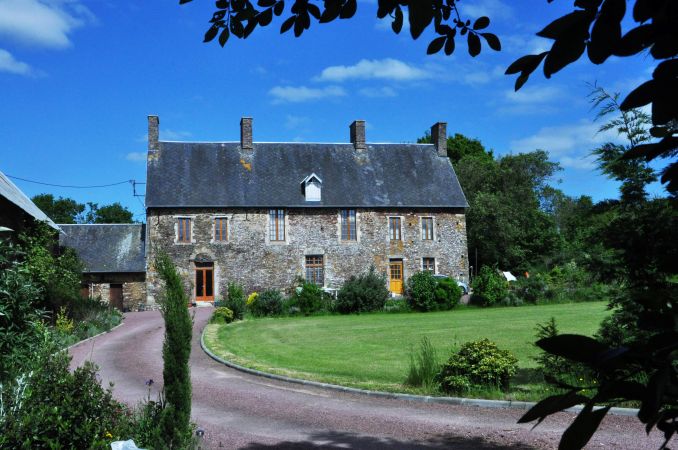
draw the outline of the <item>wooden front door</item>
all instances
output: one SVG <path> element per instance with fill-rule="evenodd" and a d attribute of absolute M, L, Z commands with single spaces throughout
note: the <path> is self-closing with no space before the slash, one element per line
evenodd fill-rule
<path fill-rule="evenodd" d="M 389 290 L 393 293 L 399 295 L 403 293 L 403 260 L 391 260 L 389 263 Z"/>
<path fill-rule="evenodd" d="M 120 311 L 123 311 L 123 289 L 122 284 L 110 284 L 109 289 L 109 305 L 116 308 Z"/>
<path fill-rule="evenodd" d="M 205 301 L 214 302 L 214 270 L 213 263 L 196 263 L 195 276 L 196 301 Z"/>

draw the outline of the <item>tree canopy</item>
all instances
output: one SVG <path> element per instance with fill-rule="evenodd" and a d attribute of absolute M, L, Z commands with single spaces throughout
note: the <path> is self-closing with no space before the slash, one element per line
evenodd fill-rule
<path fill-rule="evenodd" d="M 87 204 L 79 203 L 73 199 L 60 197 L 56 198 L 51 194 L 38 194 L 32 198 L 32 201 L 51 219 L 56 223 L 65 224 L 73 224 L 134 223 L 132 212 L 118 202 L 99 207 L 97 203 L 88 202 Z"/>

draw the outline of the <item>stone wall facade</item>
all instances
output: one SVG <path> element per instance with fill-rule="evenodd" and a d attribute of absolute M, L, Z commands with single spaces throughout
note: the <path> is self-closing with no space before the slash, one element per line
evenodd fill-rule
<path fill-rule="evenodd" d="M 110 289 L 111 285 L 122 285 L 123 307 L 123 311 L 138 311 L 142 304 L 142 310 L 147 301 L 146 296 L 146 282 L 144 273 L 101 273 L 91 274 L 85 274 L 83 281 L 83 287 L 87 287 L 89 296 L 93 298 L 99 298 L 106 303 L 110 303 Z"/>
<path fill-rule="evenodd" d="M 166 251 L 174 261 L 187 289 L 195 300 L 195 261 L 212 261 L 214 266 L 214 295 L 216 299 L 224 298 L 228 281 L 242 284 L 247 292 L 269 289 L 287 290 L 299 276 L 304 278 L 306 255 L 323 255 L 325 288 L 338 288 L 352 275 L 365 271 L 372 265 L 388 277 L 389 260 L 402 260 L 405 280 L 422 268 L 422 258 L 435 258 L 436 273 L 447 275 L 468 282 L 468 261 L 464 209 L 407 209 L 375 210 L 357 209 L 357 241 L 342 241 L 340 231 L 340 209 L 302 208 L 285 210 L 285 241 L 269 241 L 269 209 L 232 209 L 204 208 L 158 209 L 148 208 L 147 213 L 147 292 L 149 305 L 156 302 L 160 286 L 152 263 L 158 251 Z M 214 221 L 216 217 L 227 218 L 228 240 L 218 243 L 214 238 Z M 191 242 L 178 242 L 178 218 L 189 218 L 191 222 Z M 422 240 L 421 217 L 434 217 L 434 240 Z M 389 217 L 401 217 L 401 240 L 390 240 L 388 223 Z"/>

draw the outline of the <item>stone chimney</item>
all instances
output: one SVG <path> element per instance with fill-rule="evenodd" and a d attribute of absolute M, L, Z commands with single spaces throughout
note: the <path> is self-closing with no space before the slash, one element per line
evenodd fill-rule
<path fill-rule="evenodd" d="M 242 117 L 240 122 L 241 138 L 241 149 L 250 151 L 253 150 L 253 142 L 252 127 L 253 119 L 250 117 Z"/>
<path fill-rule="evenodd" d="M 431 136 L 432 142 L 439 157 L 447 157 L 447 143 L 446 122 L 438 122 L 431 127 Z"/>
<path fill-rule="evenodd" d="M 150 152 L 159 151 L 159 117 L 155 115 L 148 115 L 148 151 Z"/>
<path fill-rule="evenodd" d="M 350 126 L 350 136 L 351 142 L 356 150 L 360 152 L 366 150 L 365 131 L 365 120 L 355 120 Z"/>

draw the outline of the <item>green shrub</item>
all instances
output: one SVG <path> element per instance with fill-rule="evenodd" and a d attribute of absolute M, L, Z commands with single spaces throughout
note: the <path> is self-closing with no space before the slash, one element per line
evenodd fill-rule
<path fill-rule="evenodd" d="M 192 438 L 190 421 L 191 405 L 191 386 L 189 360 L 191 348 L 192 330 L 193 323 L 188 311 L 188 297 L 184 289 L 183 283 L 170 257 L 166 253 L 161 253 L 156 257 L 155 266 L 161 279 L 164 283 L 160 305 L 162 314 L 165 324 L 165 333 L 162 352 L 163 358 L 163 371 L 164 393 L 166 404 L 161 416 L 159 436 L 162 438 L 164 446 L 168 448 L 185 448 Z"/>
<path fill-rule="evenodd" d="M 270 316 L 277 316 L 282 314 L 283 310 L 283 303 L 284 299 L 281 293 L 276 290 L 268 290 L 259 294 L 253 302 L 249 305 L 249 309 L 252 314 L 257 317 Z"/>
<path fill-rule="evenodd" d="M 529 278 L 525 277 L 519 277 L 517 281 L 514 284 L 513 291 L 524 303 L 535 304 L 539 301 L 546 299 L 551 296 L 546 278 L 540 273 L 534 273 Z"/>
<path fill-rule="evenodd" d="M 436 383 L 434 380 L 440 368 L 440 364 L 438 360 L 437 353 L 435 349 L 427 337 L 423 337 L 416 357 L 412 352 L 410 355 L 410 362 L 409 369 L 405 384 L 417 387 L 423 387 L 428 390 L 432 390 Z"/>
<path fill-rule="evenodd" d="M 406 299 L 402 298 L 389 298 L 384 304 L 383 310 L 386 312 L 394 312 L 392 313 L 401 312 L 407 312 L 411 311 L 408 303 Z"/>
<path fill-rule="evenodd" d="M 510 378 L 516 373 L 518 359 L 508 351 L 499 349 L 496 344 L 487 339 L 483 339 L 478 341 L 468 342 L 462 345 L 458 352 L 452 354 L 434 380 L 440 384 L 442 391 L 456 394 L 460 393 L 460 386 L 467 385 L 473 387 L 497 387 L 508 391 Z M 466 379 L 468 383 L 463 383 L 460 377 Z"/>
<path fill-rule="evenodd" d="M 453 278 L 447 278 L 436 278 L 437 284 L 435 291 L 434 290 L 435 299 L 438 309 L 447 310 L 457 306 L 462 296 L 462 289 Z"/>
<path fill-rule="evenodd" d="M 423 271 L 413 274 L 407 282 L 406 296 L 410 306 L 413 310 L 422 311 L 431 311 L 437 309 L 438 305 L 436 301 L 435 291 L 437 286 L 437 282 L 430 271 Z"/>
<path fill-rule="evenodd" d="M 0 259 L 4 259 L 0 264 L 0 383 L 19 374 L 23 366 L 32 359 L 35 346 L 39 344 L 41 337 L 41 320 L 45 317 L 45 313 L 36 306 L 43 292 L 32 280 L 26 268 L 14 261 L 10 261 L 14 248 L 0 241 Z"/>
<path fill-rule="evenodd" d="M 507 282 L 497 270 L 487 266 L 483 266 L 478 274 L 474 279 L 472 284 L 473 288 L 473 302 L 485 306 L 489 306 L 497 304 L 505 298 L 508 293 Z"/>
<path fill-rule="evenodd" d="M 110 389 L 103 389 L 97 379 L 96 367 L 89 361 L 71 373 L 68 368 L 70 358 L 65 353 L 57 352 L 52 354 L 44 353 L 37 357 L 32 371 L 28 372 L 28 378 L 23 395 L 18 398 L 14 397 L 5 397 L 4 409 L 7 413 L 0 421 L 0 448 L 25 449 L 50 448 L 107 449 L 112 441 L 127 439 L 133 434 L 133 428 L 130 424 L 129 411 L 124 405 L 114 400 Z"/>
<path fill-rule="evenodd" d="M 240 284 L 229 282 L 227 286 L 227 296 L 225 300 L 219 304 L 228 308 L 233 312 L 234 320 L 242 320 L 246 309 L 246 300 L 243 288 Z"/>
<path fill-rule="evenodd" d="M 389 292 L 386 286 L 386 280 L 384 276 L 377 274 L 373 265 L 368 271 L 357 276 L 352 276 L 344 283 L 337 296 L 336 306 L 336 310 L 343 314 L 355 313 L 381 310 L 389 297 Z"/>
<path fill-rule="evenodd" d="M 210 323 L 222 324 L 226 324 L 230 323 L 234 320 L 234 316 L 233 311 L 226 307 L 217 307 L 213 313 L 210 319 Z"/>
<path fill-rule="evenodd" d="M 299 290 L 298 288 L 294 295 L 295 299 L 294 304 L 302 314 L 307 315 L 323 310 L 327 310 L 323 301 L 323 292 L 319 286 L 311 283 L 304 283 Z"/>

